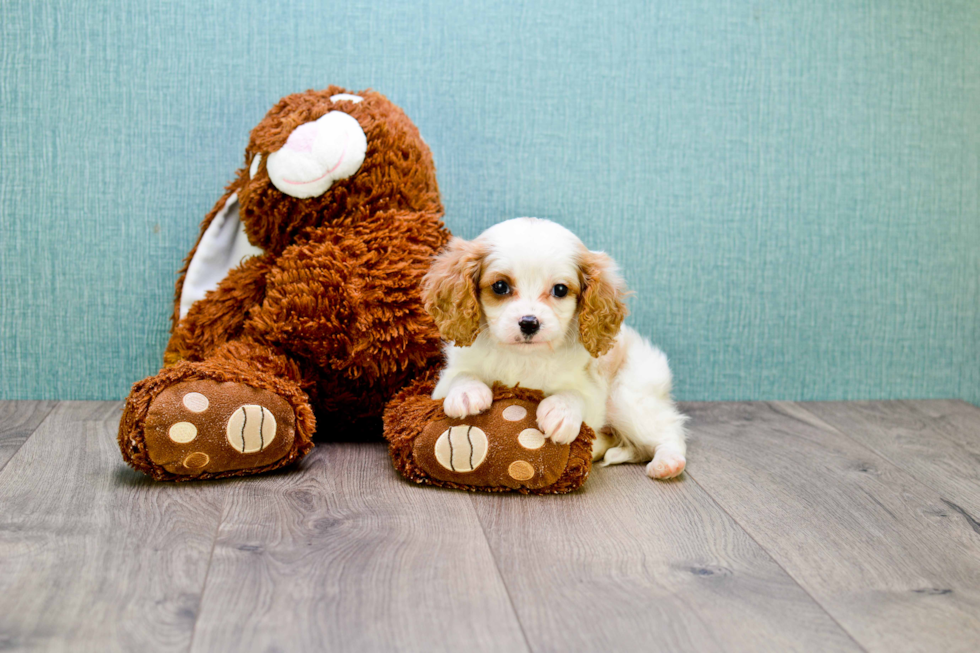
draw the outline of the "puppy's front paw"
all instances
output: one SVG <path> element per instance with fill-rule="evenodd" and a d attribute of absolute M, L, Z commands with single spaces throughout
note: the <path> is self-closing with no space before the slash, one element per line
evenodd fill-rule
<path fill-rule="evenodd" d="M 575 440 L 581 429 L 583 419 L 581 401 L 572 395 L 559 393 L 545 398 L 538 406 L 536 414 L 539 427 L 555 444 L 568 444 Z"/>
<path fill-rule="evenodd" d="M 444 413 L 451 418 L 462 418 L 481 413 L 491 406 L 493 399 L 493 393 L 487 385 L 474 379 L 457 385 L 450 390 L 443 403 Z"/>
<path fill-rule="evenodd" d="M 656 452 L 653 460 L 647 465 L 646 470 L 648 476 L 654 479 L 664 480 L 676 477 L 684 471 L 686 464 L 686 460 L 684 455 L 671 449 L 659 447 Z"/>

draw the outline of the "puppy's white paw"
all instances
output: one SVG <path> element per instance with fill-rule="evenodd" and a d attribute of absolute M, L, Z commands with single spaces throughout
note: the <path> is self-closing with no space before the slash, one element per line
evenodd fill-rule
<path fill-rule="evenodd" d="M 581 400 L 571 395 L 559 393 L 545 398 L 538 406 L 536 416 L 539 427 L 545 435 L 557 444 L 568 444 L 575 440 L 581 429 L 583 418 Z"/>
<path fill-rule="evenodd" d="M 477 380 L 456 384 L 449 392 L 444 401 L 444 411 L 447 416 L 453 418 L 462 418 L 472 415 L 479 414 L 491 406 L 493 399 L 493 393 L 487 385 Z"/>
<path fill-rule="evenodd" d="M 676 477 L 684 471 L 686 464 L 685 456 L 679 452 L 661 447 L 656 452 L 654 459 L 647 465 L 646 470 L 648 476 L 654 479 L 659 479 L 664 480 Z"/>

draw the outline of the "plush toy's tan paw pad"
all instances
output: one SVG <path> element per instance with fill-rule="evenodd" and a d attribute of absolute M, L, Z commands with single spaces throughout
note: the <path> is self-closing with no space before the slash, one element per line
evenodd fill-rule
<path fill-rule="evenodd" d="M 541 488 L 555 483 L 564 471 L 568 462 L 570 448 L 568 444 L 559 445 L 546 438 L 536 425 L 536 404 L 530 401 L 507 399 L 495 401 L 485 413 L 459 419 L 445 418 L 429 424 L 413 445 L 413 455 L 418 465 L 434 479 L 478 487 Z"/>
<path fill-rule="evenodd" d="M 175 474 L 192 475 L 258 468 L 269 465 L 283 458 L 291 449 L 295 432 L 295 415 L 288 402 L 274 393 L 235 383 L 220 383 L 208 380 L 195 380 L 177 384 L 161 392 L 150 405 L 145 425 L 145 437 L 147 453 L 152 462 Z"/>

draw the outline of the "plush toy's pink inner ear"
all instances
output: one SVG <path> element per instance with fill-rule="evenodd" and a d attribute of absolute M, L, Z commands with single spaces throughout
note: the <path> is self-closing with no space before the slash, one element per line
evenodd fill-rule
<path fill-rule="evenodd" d="M 181 290 L 179 315 L 181 320 L 185 317 L 194 303 L 205 296 L 208 291 L 215 289 L 231 270 L 249 257 L 264 254 L 263 250 L 251 244 L 246 236 L 243 224 L 239 218 L 237 194 L 233 194 L 222 209 L 214 218 L 201 238 L 187 271 Z"/>
<path fill-rule="evenodd" d="M 281 149 L 268 155 L 266 167 L 272 184 L 284 194 L 301 199 L 320 196 L 337 180 L 348 178 L 358 171 L 364 160 L 367 147 L 366 135 L 356 119 L 342 111 L 331 111 L 315 121 L 306 123 L 294 129 Z"/>

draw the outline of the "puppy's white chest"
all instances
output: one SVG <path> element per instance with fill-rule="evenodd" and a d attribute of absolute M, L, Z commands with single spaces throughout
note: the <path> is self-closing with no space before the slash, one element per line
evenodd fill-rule
<path fill-rule="evenodd" d="M 515 385 L 519 384 L 523 387 L 538 389 L 548 394 L 574 388 L 580 388 L 588 384 L 590 378 L 591 358 L 583 351 L 584 356 L 573 352 L 557 352 L 547 355 L 527 355 L 520 353 L 511 353 L 506 351 L 487 352 L 476 361 L 478 369 L 477 374 L 486 383 L 500 382 L 506 385 Z"/>

